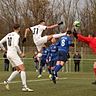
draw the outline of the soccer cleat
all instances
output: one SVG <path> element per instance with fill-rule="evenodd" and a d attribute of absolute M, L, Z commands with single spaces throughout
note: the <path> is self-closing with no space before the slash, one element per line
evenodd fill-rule
<path fill-rule="evenodd" d="M 43 70 L 43 72 L 46 72 L 46 70 Z"/>
<path fill-rule="evenodd" d="M 43 75 L 39 75 L 38 78 L 41 78 L 42 76 Z"/>
<path fill-rule="evenodd" d="M 22 90 L 24 92 L 33 92 L 35 91 L 31 89 L 26 87 L 23 87 Z"/>
<path fill-rule="evenodd" d="M 52 74 L 51 75 L 50 73 L 49 78 L 52 78 Z"/>
<path fill-rule="evenodd" d="M 4 81 L 5 88 L 8 90 L 10 90 L 10 89 L 9 85 L 7 81 Z"/>
<path fill-rule="evenodd" d="M 59 77 L 56 77 L 56 80 L 59 80 Z"/>
<path fill-rule="evenodd" d="M 55 85 L 56 83 L 56 77 L 53 71 L 52 76 L 52 80 Z"/>
<path fill-rule="evenodd" d="M 96 79 L 93 83 L 92 81 L 92 84 L 96 85 Z"/>

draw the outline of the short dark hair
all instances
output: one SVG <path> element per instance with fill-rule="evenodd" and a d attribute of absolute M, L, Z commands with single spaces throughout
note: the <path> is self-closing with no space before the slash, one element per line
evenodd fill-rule
<path fill-rule="evenodd" d="M 40 20 L 39 23 L 45 22 L 45 20 Z"/>
<path fill-rule="evenodd" d="M 72 34 L 72 32 L 73 31 L 69 30 L 68 29 L 67 34 L 71 35 L 69 34 Z"/>
<path fill-rule="evenodd" d="M 14 24 L 13 28 L 16 29 L 17 29 L 21 26 L 18 24 Z"/>

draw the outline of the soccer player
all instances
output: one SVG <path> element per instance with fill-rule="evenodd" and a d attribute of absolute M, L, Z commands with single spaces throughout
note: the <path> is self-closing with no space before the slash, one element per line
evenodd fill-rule
<path fill-rule="evenodd" d="M 42 76 L 42 69 L 45 65 L 46 63 L 47 65 L 46 60 L 48 52 L 48 50 L 46 46 L 47 45 L 43 45 L 42 51 L 42 55 L 40 59 L 40 65 L 38 78 L 41 78 Z"/>
<path fill-rule="evenodd" d="M 12 72 L 12 73 L 6 81 L 4 81 L 5 86 L 7 90 L 10 90 L 9 85 L 9 84 L 13 79 L 16 75 L 20 74 L 22 83 L 22 91 L 33 91 L 33 90 L 27 87 L 26 81 L 26 77 L 25 68 L 23 63 L 20 57 L 24 57 L 25 55 L 24 54 L 20 49 L 18 44 L 19 42 L 20 36 L 19 35 L 20 29 L 20 25 L 18 24 L 14 24 L 13 30 L 15 31 L 12 32 L 7 34 L 0 42 L 0 47 L 4 50 L 2 51 L 6 51 L 5 46 L 4 48 L 3 43 L 5 43 L 6 41 L 7 47 L 7 57 L 10 62 L 12 66 L 12 67 L 16 67 L 16 71 Z"/>
<path fill-rule="evenodd" d="M 51 41 L 52 44 L 50 45 L 48 49 L 49 49 L 48 52 L 47 58 L 48 66 L 49 78 L 53 77 L 52 76 L 52 72 L 54 68 L 55 64 L 56 65 L 58 54 L 57 56 L 58 50 L 58 46 L 56 44 L 56 39 L 54 38 L 52 38 Z M 56 77 L 57 78 L 58 78 L 57 74 Z"/>
<path fill-rule="evenodd" d="M 79 33 L 78 33 L 74 30 L 73 34 L 78 40 L 79 41 L 83 42 L 89 45 L 89 46 L 92 50 L 94 54 L 95 53 L 96 55 L 96 37 L 92 36 L 90 36 L 86 37 Z M 92 83 L 92 84 L 96 84 L 96 62 L 95 60 L 93 68 L 94 70 L 95 77 L 95 81 L 93 82 Z"/>
<path fill-rule="evenodd" d="M 72 40 L 70 36 L 71 35 L 71 31 L 67 31 L 67 35 L 65 36 L 63 36 L 59 39 L 58 44 L 58 57 L 56 65 L 54 69 L 54 71 L 52 75 L 52 79 L 55 84 L 56 84 L 56 75 L 61 68 L 63 67 L 67 60 L 67 55 L 69 51 L 69 47 L 72 46 L 73 46 Z"/>
<path fill-rule="evenodd" d="M 39 53 L 40 53 L 44 44 L 48 42 L 47 41 L 53 38 L 54 36 L 54 38 L 58 38 L 64 35 L 66 35 L 66 33 L 54 34 L 55 35 L 42 36 L 44 37 L 41 36 L 44 31 L 44 30 L 49 29 L 51 29 L 57 27 L 62 24 L 64 23 L 62 22 L 58 23 L 60 24 L 56 24 L 49 26 L 45 26 L 45 21 L 43 20 L 41 20 L 39 24 L 40 25 L 36 25 L 32 27 L 28 28 L 25 30 L 25 34 L 24 38 L 22 42 L 23 43 L 26 41 L 27 33 L 31 31 L 32 31 L 33 35 L 33 40 L 37 48 L 38 52 Z"/>

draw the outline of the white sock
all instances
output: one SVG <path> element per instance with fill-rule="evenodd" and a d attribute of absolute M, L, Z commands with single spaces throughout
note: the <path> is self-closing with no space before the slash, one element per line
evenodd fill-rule
<path fill-rule="evenodd" d="M 27 87 L 26 80 L 26 75 L 25 71 L 21 71 L 21 72 L 20 76 L 21 74 L 22 85 L 25 87 Z"/>
<path fill-rule="evenodd" d="M 66 35 L 66 31 L 65 33 L 55 34 L 54 33 L 53 38 L 58 38 L 62 36 Z"/>
<path fill-rule="evenodd" d="M 12 73 L 8 79 L 8 82 L 11 82 L 16 76 L 17 75 L 19 74 L 19 71 L 16 71 L 12 72 Z"/>

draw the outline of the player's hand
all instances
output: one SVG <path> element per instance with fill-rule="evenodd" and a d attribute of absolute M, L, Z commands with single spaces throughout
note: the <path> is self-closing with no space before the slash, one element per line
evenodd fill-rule
<path fill-rule="evenodd" d="M 62 20 L 59 24 L 58 22 L 58 25 L 62 25 L 63 23 L 63 22 Z"/>
<path fill-rule="evenodd" d="M 22 41 L 22 43 L 26 42 L 26 38 L 24 37 Z"/>
<path fill-rule="evenodd" d="M 72 47 L 74 47 L 74 43 L 73 43 L 69 45 Z"/>
<path fill-rule="evenodd" d="M 77 40 L 78 36 L 77 37 L 78 34 L 74 28 L 73 33 L 74 36 Z"/>
<path fill-rule="evenodd" d="M 26 54 L 22 53 L 20 55 L 22 58 L 26 56 L 24 55 Z"/>

